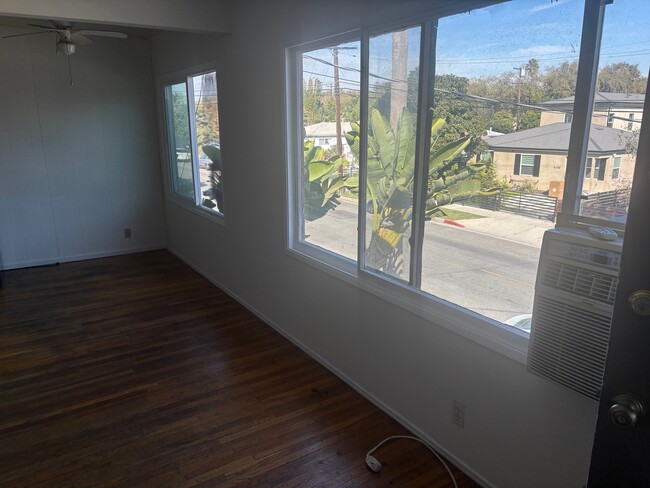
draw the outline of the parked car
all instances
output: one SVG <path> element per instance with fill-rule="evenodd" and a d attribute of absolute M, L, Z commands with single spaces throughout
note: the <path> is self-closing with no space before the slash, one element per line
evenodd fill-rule
<path fill-rule="evenodd" d="M 512 317 L 504 322 L 505 324 L 519 329 L 527 333 L 530 333 L 531 329 L 532 314 L 528 313 L 529 314 L 523 314 Z"/>

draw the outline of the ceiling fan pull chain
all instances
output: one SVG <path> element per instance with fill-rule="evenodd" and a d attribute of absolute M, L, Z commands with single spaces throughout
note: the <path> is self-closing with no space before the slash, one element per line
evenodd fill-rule
<path fill-rule="evenodd" d="M 71 62 L 70 56 L 66 56 L 68 62 L 69 74 L 70 86 L 74 86 L 73 79 L 72 75 Z"/>

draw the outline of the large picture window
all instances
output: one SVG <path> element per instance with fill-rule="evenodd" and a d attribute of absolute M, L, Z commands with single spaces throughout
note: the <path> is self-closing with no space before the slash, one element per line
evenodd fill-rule
<path fill-rule="evenodd" d="M 216 72 L 210 71 L 188 76 L 183 81 L 164 85 L 164 94 L 171 186 L 174 194 L 190 201 L 199 207 L 223 215 L 221 151 Z"/>
<path fill-rule="evenodd" d="M 591 137 L 582 114 L 592 112 L 576 95 L 583 14 L 595 0 L 570 0 L 550 4 L 545 0 L 515 1 L 381 29 L 366 28 L 339 42 L 324 41 L 288 49 L 289 148 L 290 168 L 289 249 L 353 276 L 359 284 L 401 303 L 416 304 L 443 318 L 466 312 L 456 323 L 489 320 L 529 333 L 537 268 L 543 233 L 555 225 L 562 197 L 580 201 L 579 185 L 564 187 L 569 174 L 592 180 L 593 189 L 607 188 L 608 180 L 622 182 L 627 152 L 634 144 L 634 133 L 609 127 L 611 103 L 633 106 L 641 96 L 595 96 L 594 127 Z M 569 146 L 581 146 L 578 140 L 587 142 L 588 151 L 582 161 L 569 157 Z M 602 83 L 622 65 L 601 66 Z M 346 97 L 355 110 L 326 110 L 328 104 L 342 106 Z M 344 141 L 344 150 L 337 149 L 335 141 Z M 329 130 L 325 123 L 341 129 Z"/>

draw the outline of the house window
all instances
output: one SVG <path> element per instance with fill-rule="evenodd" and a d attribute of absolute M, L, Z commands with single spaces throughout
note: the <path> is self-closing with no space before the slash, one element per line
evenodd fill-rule
<path fill-rule="evenodd" d="M 515 163 L 513 173 L 516 175 L 520 175 L 538 177 L 540 172 L 541 155 L 517 154 L 515 157 Z"/>
<path fill-rule="evenodd" d="M 605 174 L 606 164 L 607 158 L 588 158 L 586 163 L 585 172 L 585 178 L 589 178 L 596 179 L 602 181 L 605 179 Z"/>
<path fill-rule="evenodd" d="M 182 81 L 163 85 L 166 114 L 166 122 L 171 185 L 174 194 L 192 202 L 196 206 L 223 215 L 223 204 L 221 178 L 221 153 L 216 71 L 210 71 L 188 76 Z"/>
<path fill-rule="evenodd" d="M 628 119 L 630 120 L 627 125 L 627 129 L 628 131 L 632 131 L 633 129 L 633 125 L 634 125 L 632 121 L 634 120 L 635 116 L 635 114 L 633 113 L 629 113 Z"/>
<path fill-rule="evenodd" d="M 571 113 L 565 113 L 564 116 L 564 123 L 571 123 L 573 119 L 573 114 Z"/>
<path fill-rule="evenodd" d="M 621 160 L 621 156 L 615 156 L 613 160 L 612 175 L 612 180 L 618 179 L 620 175 Z"/>
<path fill-rule="evenodd" d="M 325 145 L 329 146 L 330 144 L 330 142 L 328 138 L 320 138 L 318 142 L 319 145 Z"/>
<path fill-rule="evenodd" d="M 614 124 L 614 120 L 615 114 L 613 113 L 609 113 L 607 117 L 607 127 L 608 127 L 612 128 Z"/>

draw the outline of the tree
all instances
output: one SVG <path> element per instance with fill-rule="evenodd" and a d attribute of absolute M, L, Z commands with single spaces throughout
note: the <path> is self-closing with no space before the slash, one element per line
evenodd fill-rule
<path fill-rule="evenodd" d="M 565 61 L 559 65 L 548 69 L 544 77 L 543 83 L 544 91 L 544 96 L 546 100 L 554 100 L 569 97 L 575 95 L 577 77 L 578 61 L 576 60 L 571 62 Z"/>
<path fill-rule="evenodd" d="M 217 92 L 216 81 L 216 72 L 211 72 L 201 76 L 201 84 L 199 97 L 195 103 L 196 129 L 197 143 L 198 147 L 219 140 L 219 122 Z"/>
<path fill-rule="evenodd" d="M 490 120 L 490 127 L 495 131 L 503 133 L 510 133 L 514 131 L 515 120 L 511 111 L 501 110 L 494 113 L 494 114 Z"/>
<path fill-rule="evenodd" d="M 528 110 L 520 117 L 519 130 L 524 130 L 536 127 L 539 127 L 540 123 L 540 112 L 533 110 Z"/>
<path fill-rule="evenodd" d="M 436 76 L 434 82 L 434 96 L 433 119 L 444 119 L 445 123 L 440 128 L 440 132 L 436 138 L 436 148 L 443 146 L 461 137 L 470 136 L 470 141 L 467 152 L 476 152 L 481 136 L 488 127 L 488 122 L 485 111 L 481 110 L 481 105 L 474 99 L 467 96 L 470 84 L 470 79 L 450 74 Z"/>
<path fill-rule="evenodd" d="M 625 62 L 611 64 L 603 67 L 599 72 L 597 82 L 597 90 L 602 92 L 623 93 L 635 93 L 640 94 L 645 93 L 647 80 L 641 73 L 638 68 L 638 64 L 630 64 Z"/>

